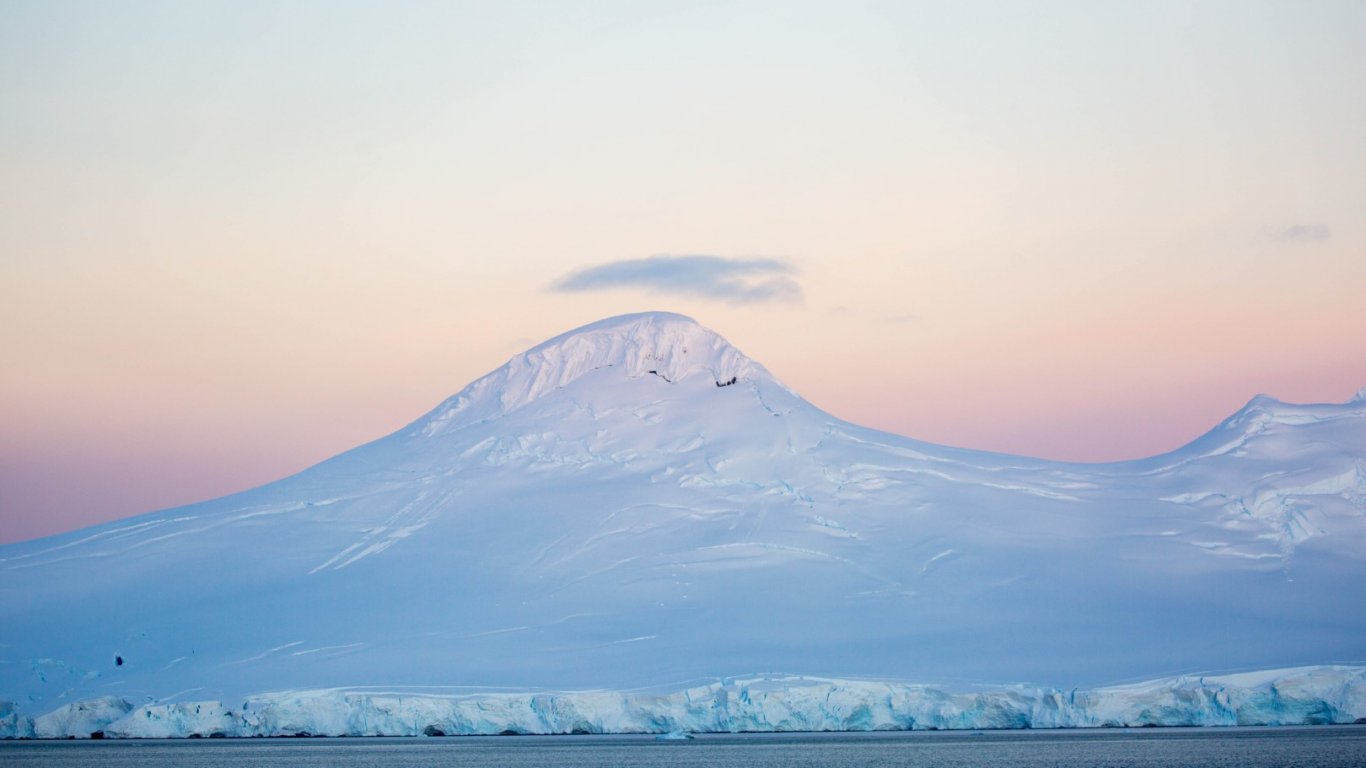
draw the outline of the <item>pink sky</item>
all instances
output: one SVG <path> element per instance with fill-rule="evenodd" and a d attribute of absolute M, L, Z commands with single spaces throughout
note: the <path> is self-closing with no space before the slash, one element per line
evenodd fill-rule
<path fill-rule="evenodd" d="M 683 312 L 721 333 L 817 405 L 844 419 L 935 442 L 1069 460 L 1112 461 L 1171 450 L 1204 432 L 1259 392 L 1294 401 L 1345 401 L 1366 381 L 1366 27 L 1360 3 L 1049 4 L 962 4 L 671 6 L 412 8 L 402 15 L 364 4 L 96 6 L 17 2 L 0 33 L 0 265 L 0 542 L 39 536 L 254 487 L 396 429 L 525 347 L 601 316 L 652 309 Z M 568 274 L 661 254 L 715 256 L 719 265 L 778 264 L 743 280 L 790 280 L 789 290 L 738 296 L 675 271 L 569 293 L 552 287 Z"/>

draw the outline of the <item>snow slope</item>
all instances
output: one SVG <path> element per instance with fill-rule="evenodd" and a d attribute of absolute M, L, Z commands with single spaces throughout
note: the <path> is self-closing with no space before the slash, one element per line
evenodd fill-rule
<path fill-rule="evenodd" d="M 649 689 L 661 695 L 721 676 L 772 671 L 829 678 L 924 681 L 957 692 L 969 684 L 1027 680 L 1064 689 L 1204 670 L 1273 668 L 1360 661 L 1366 652 L 1366 396 L 1340 405 L 1292 405 L 1260 397 L 1185 449 L 1139 461 L 1099 465 L 1069 464 L 941 447 L 848 424 L 813 407 L 716 334 L 679 315 L 653 313 L 612 318 L 572 331 L 518 355 L 406 428 L 279 482 L 234 496 L 0 548 L 0 694 L 14 723 L 108 696 L 104 709 L 195 701 L 237 702 L 267 691 L 384 690 L 491 693 L 501 690 Z"/>

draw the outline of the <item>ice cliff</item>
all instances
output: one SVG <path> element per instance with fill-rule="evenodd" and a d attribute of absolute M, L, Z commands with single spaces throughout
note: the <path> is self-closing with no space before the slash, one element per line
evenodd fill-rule
<path fill-rule="evenodd" d="M 1317 667 L 1239 675 L 1173 678 L 1136 685 L 1072 691 L 1023 686 L 956 693 L 922 685 L 773 676 L 731 679 L 664 694 L 593 692 L 451 695 L 355 690 L 284 692 L 250 697 L 240 702 L 196 701 L 134 705 L 114 697 L 71 704 L 31 721 L 0 704 L 0 738 L 88 738 L 93 732 L 107 738 L 159 738 L 285 736 L 451 736 L 455 735 L 817 731 L 1334 724 L 1366 718 L 1366 667 Z"/>

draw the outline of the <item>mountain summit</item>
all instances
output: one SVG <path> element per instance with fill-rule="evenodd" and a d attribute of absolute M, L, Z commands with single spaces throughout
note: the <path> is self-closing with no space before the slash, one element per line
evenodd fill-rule
<path fill-rule="evenodd" d="M 0 549 L 0 698 L 16 702 L 0 718 L 44 713 L 62 704 L 116 694 L 125 704 L 179 697 L 227 702 L 263 692 L 375 686 L 398 691 L 490 691 L 508 687 L 630 689 L 762 671 L 953 684 L 1029 680 L 1067 687 L 1182 671 L 1268 668 L 1366 658 L 1366 620 L 1359 597 L 1366 585 L 1366 401 L 1302 407 L 1260 398 L 1186 448 L 1140 461 L 1098 465 L 1062 463 L 937 446 L 849 424 L 813 407 L 716 334 L 680 315 L 652 313 L 612 318 L 569 332 L 516 356 L 405 428 L 291 477 L 244 493 Z"/>
<path fill-rule="evenodd" d="M 612 379 L 640 379 L 649 375 L 670 384 L 728 386 L 743 382 L 747 384 L 759 377 L 771 382 L 773 376 L 718 335 L 685 316 L 672 313 L 652 312 L 612 317 L 565 333 L 530 349 L 475 382 L 436 409 L 423 424 L 424 434 L 432 435 L 455 426 L 493 418 L 515 410 L 573 384 L 585 376 L 610 369 Z"/>

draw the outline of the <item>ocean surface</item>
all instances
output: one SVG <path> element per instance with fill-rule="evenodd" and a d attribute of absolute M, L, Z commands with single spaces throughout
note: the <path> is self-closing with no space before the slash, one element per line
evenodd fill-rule
<path fill-rule="evenodd" d="M 56 766 L 62 768 L 156 766 L 184 768 L 224 768 L 242 766 L 390 768 L 440 766 L 674 768 L 736 766 L 787 768 L 794 766 L 922 766 L 976 768 L 1004 766 L 1103 766 L 1107 768 L 1170 768 L 1174 766 L 1246 768 L 1359 768 L 1366 765 L 1366 726 L 1020 731 L 700 735 L 691 741 L 661 741 L 649 736 L 540 736 L 425 738 L 338 738 L 145 741 L 0 741 L 0 766 Z"/>

